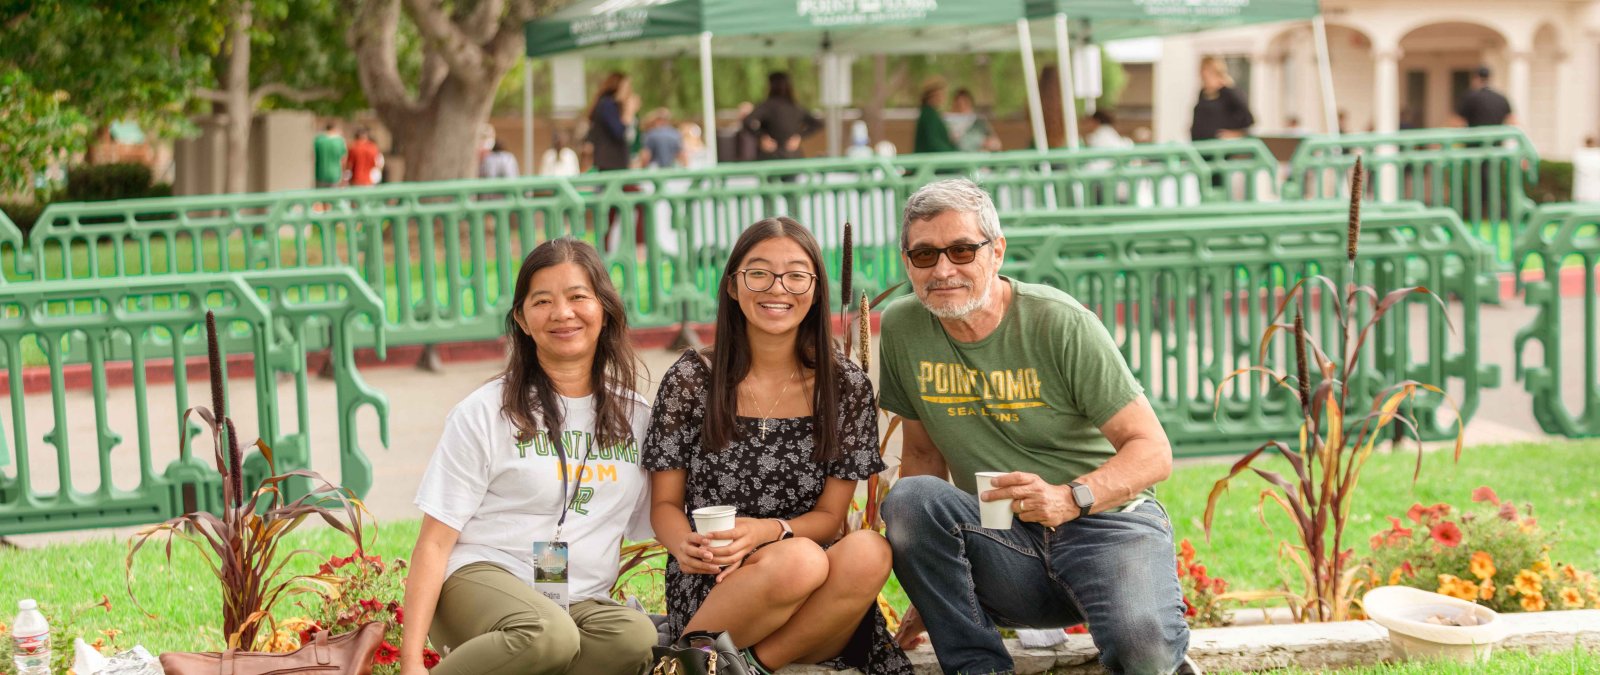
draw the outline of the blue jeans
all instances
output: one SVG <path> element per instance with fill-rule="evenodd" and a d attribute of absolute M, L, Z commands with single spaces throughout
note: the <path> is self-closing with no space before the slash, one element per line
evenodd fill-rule
<path fill-rule="evenodd" d="M 1063 524 L 1054 533 L 1041 525 L 1014 520 L 1010 531 L 981 528 L 978 498 L 930 475 L 899 479 L 882 506 L 898 579 L 923 619 L 944 673 L 970 675 L 1013 672 L 1014 666 L 996 626 L 1046 628 L 1065 627 L 1087 622 L 1103 666 L 1114 674 L 1169 675 L 1182 663 L 1189 641 L 1170 523 L 1161 505 L 1150 500 L 1131 512 L 1103 512 Z"/>

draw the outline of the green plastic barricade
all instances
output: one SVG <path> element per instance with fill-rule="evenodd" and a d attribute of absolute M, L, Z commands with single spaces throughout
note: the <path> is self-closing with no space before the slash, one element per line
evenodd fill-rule
<path fill-rule="evenodd" d="M 1544 432 L 1572 437 L 1600 437 L 1600 355 L 1597 351 L 1596 265 L 1600 263 L 1600 204 L 1545 204 L 1535 211 L 1516 243 L 1514 262 L 1531 268 L 1519 282 L 1526 306 L 1536 310 L 1535 319 L 1516 334 L 1517 377 L 1532 397 L 1534 415 Z M 1562 285 L 1580 285 L 1581 291 L 1563 300 Z M 1531 343 L 1539 344 L 1539 361 L 1534 361 L 1528 349 Z M 1574 415 L 1573 406 L 1581 409 Z"/>
<path fill-rule="evenodd" d="M 1273 308 L 1295 281 L 1319 273 L 1346 284 L 1344 215 L 1260 216 L 1074 227 L 1032 228 L 1009 234 L 1004 272 L 1021 280 L 1047 284 L 1066 291 L 1102 318 L 1163 422 L 1180 455 L 1242 452 L 1270 438 L 1293 442 L 1300 422 L 1298 404 L 1258 378 L 1240 377 L 1224 387 L 1218 402 L 1216 389 L 1230 373 L 1258 363 L 1260 342 Z M 1478 307 L 1493 286 L 1479 271 L 1483 250 L 1452 211 L 1435 209 L 1422 212 L 1371 214 L 1364 222 L 1356 278 L 1382 292 L 1420 284 L 1448 299 L 1454 333 L 1447 332 L 1445 311 L 1424 297 L 1390 313 L 1369 340 L 1351 389 L 1352 400 L 1363 410 L 1380 387 L 1408 378 L 1444 387 L 1458 402 L 1462 419 L 1470 419 L 1478 404 L 1480 389 L 1497 385 L 1499 371 L 1479 364 Z M 1330 354 L 1341 344 L 1331 299 L 1321 290 L 1308 294 L 1305 307 L 1310 332 Z M 1454 432 L 1453 418 L 1436 397 L 1419 396 L 1413 410 L 1425 438 L 1439 438 Z M 1279 368 L 1292 363 L 1292 350 L 1280 339 L 1269 346 L 1268 361 Z"/>

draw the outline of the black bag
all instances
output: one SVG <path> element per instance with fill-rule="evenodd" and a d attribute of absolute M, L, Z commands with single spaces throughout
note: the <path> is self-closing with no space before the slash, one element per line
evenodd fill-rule
<path fill-rule="evenodd" d="M 650 671 L 651 675 L 750 675 L 743 657 L 726 632 L 714 633 L 703 631 L 688 632 L 671 646 L 652 648 L 654 665 Z"/>

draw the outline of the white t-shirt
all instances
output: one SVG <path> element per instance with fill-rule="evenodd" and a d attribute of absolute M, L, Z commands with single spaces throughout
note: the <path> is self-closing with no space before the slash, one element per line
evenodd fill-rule
<path fill-rule="evenodd" d="M 415 504 L 425 513 L 461 533 L 448 559 L 446 576 L 471 563 L 488 562 L 501 566 L 531 585 L 534 579 L 532 543 L 553 539 L 561 511 L 560 461 L 543 430 L 527 444 L 518 444 L 512 425 L 501 412 L 502 380 L 498 378 L 473 392 L 449 413 L 441 439 L 420 484 Z M 650 412 L 644 400 L 635 392 L 627 392 L 634 438 L 617 447 L 602 447 L 592 441 L 595 421 L 591 398 L 557 398 L 565 404 L 563 441 L 570 475 L 567 491 L 574 503 L 560 535 L 569 545 L 569 591 L 572 601 L 606 598 L 617 577 L 621 539 L 640 540 L 651 538 L 646 471 L 639 464 L 639 446 L 645 436 Z M 586 446 L 590 455 L 581 473 L 581 487 L 576 484 Z"/>

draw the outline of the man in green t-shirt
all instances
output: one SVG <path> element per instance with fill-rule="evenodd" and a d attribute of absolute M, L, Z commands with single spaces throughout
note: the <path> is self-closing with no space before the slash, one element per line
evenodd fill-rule
<path fill-rule="evenodd" d="M 967 179 L 930 183 L 910 197 L 904 211 L 900 245 L 914 296 L 894 301 L 882 314 L 880 405 L 903 418 L 901 476 L 882 506 L 896 574 L 913 604 L 899 636 L 902 647 L 914 647 L 925 628 L 945 673 L 1010 673 L 1014 667 L 995 626 L 1055 628 L 1087 623 L 1105 667 L 1113 673 L 1159 674 L 1199 672 L 1185 656 L 1189 639 L 1169 520 L 1152 489 L 1171 472 L 1171 449 L 1163 428 L 1100 318 L 1059 289 L 1012 280 L 999 274 L 1007 247 L 989 194 Z M 982 528 L 979 501 L 1011 500 L 1011 529 Z M 1009 472 L 980 487 L 974 473 Z"/>
<path fill-rule="evenodd" d="M 346 144 L 344 138 L 338 131 L 336 123 L 330 122 L 325 126 L 324 133 L 314 138 L 314 163 L 315 185 L 319 188 L 335 187 L 341 183 L 344 161 L 346 153 Z"/>

